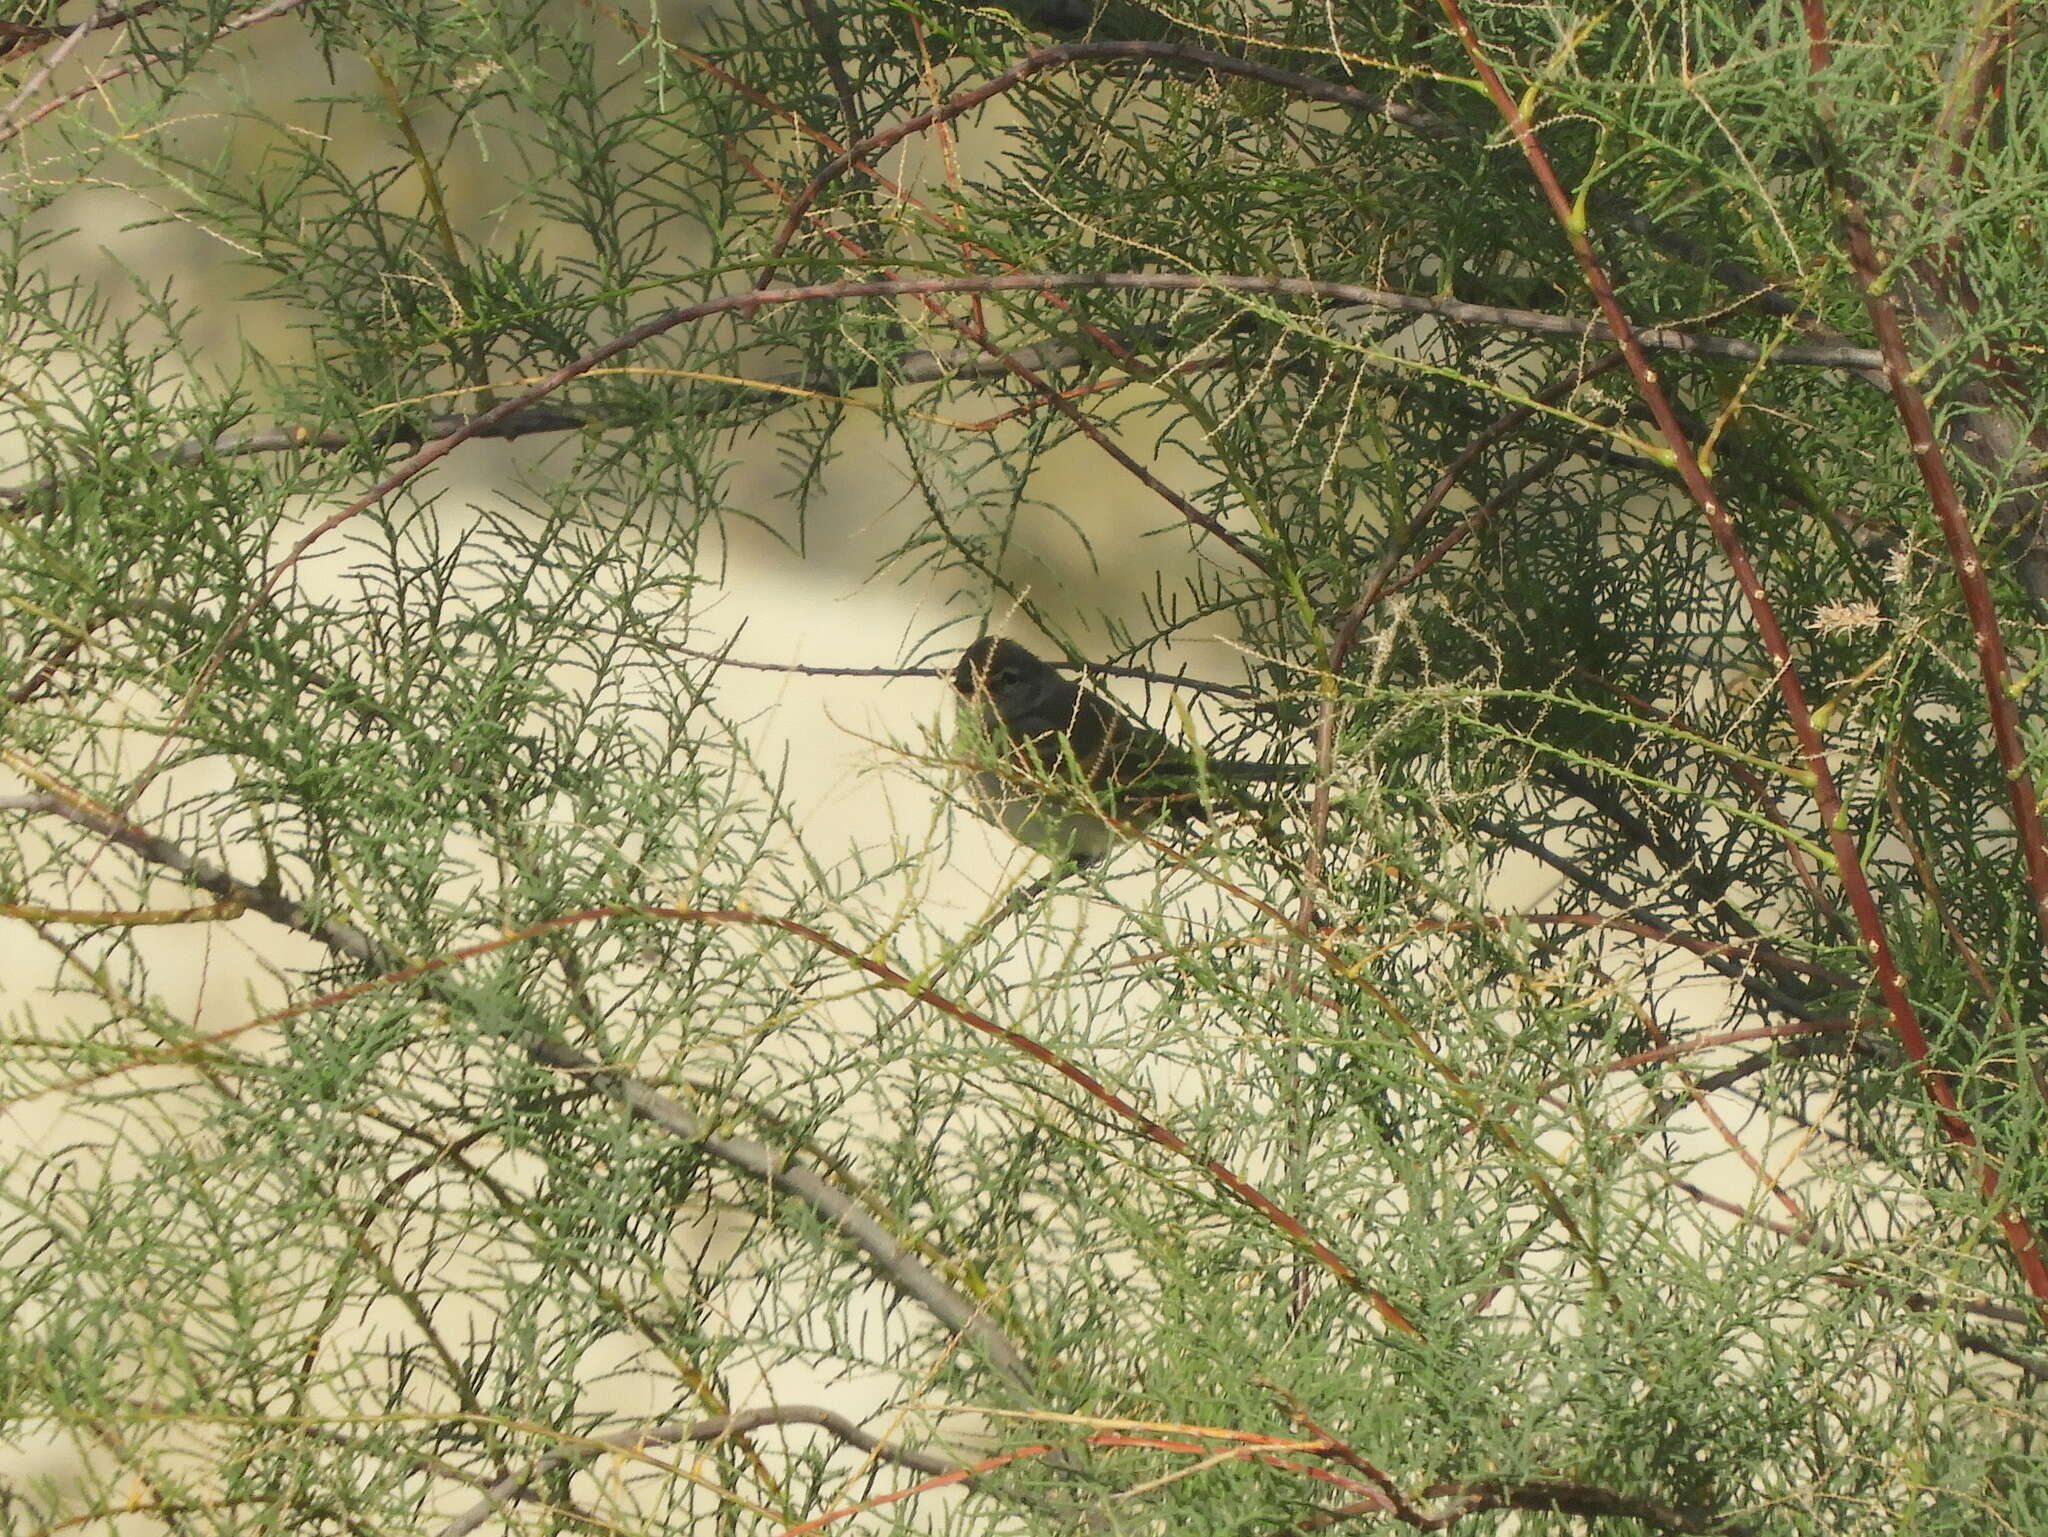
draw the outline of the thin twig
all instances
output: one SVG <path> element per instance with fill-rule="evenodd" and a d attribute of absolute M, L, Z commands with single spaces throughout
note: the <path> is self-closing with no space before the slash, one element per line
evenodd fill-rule
<path fill-rule="evenodd" d="M 868 156 L 924 129 L 939 126 L 1046 70 L 1072 64 L 1117 65 L 1148 62 L 1210 74 L 1250 79 L 1278 87 L 1303 100 L 1323 102 L 1396 123 L 1424 141 L 1484 149 L 1479 136 L 1461 122 L 1338 82 L 1286 70 L 1191 44 L 1147 38 L 1113 37 L 1123 18 L 1097 7 L 1079 6 L 1074 26 L 1090 31 L 1092 39 L 1039 49 L 989 80 L 839 156 L 819 173 L 820 186 Z M 1668 256 L 1702 269 L 1745 303 L 1788 321 L 1823 344 L 1841 341 L 1811 313 L 1769 281 L 1691 238 L 1652 219 L 1631 201 L 1603 188 L 1593 189 L 1590 206 L 1600 215 L 1633 231 Z M 807 208 L 796 211 L 773 250 L 778 261 Z M 1875 364 L 1851 369 L 1867 382 L 1882 383 Z M 765 270 L 756 286 L 766 286 L 772 268 Z"/>
<path fill-rule="evenodd" d="M 765 305 L 956 293 L 1045 292 L 1094 289 L 1141 292 L 1225 293 L 1249 296 L 1311 297 L 1472 322 L 1481 312 L 1494 324 L 1515 312 L 1319 280 L 1240 275 L 1109 273 L 1013 273 L 996 275 L 831 283 L 722 295 L 658 314 L 577 358 L 400 462 L 370 489 L 303 535 L 257 582 L 255 594 L 225 630 L 199 669 L 165 730 L 163 744 L 132 781 L 121 809 L 133 804 L 156 773 L 199 698 L 281 580 L 326 535 L 384 499 L 464 443 L 495 428 L 601 364 L 679 326 L 737 310 L 750 315 Z M 1697 350 L 1701 339 L 1674 332 L 1662 334 L 1682 350 Z M 1635 368 L 1647 343 L 1631 332 L 1626 342 Z M 1598 323 L 1566 322 L 1580 338 L 1600 334 Z M 1197 512 L 1197 521 L 1221 534 L 1213 519 Z M 1616 308 L 1608 323 L 1627 325 Z"/>
<path fill-rule="evenodd" d="M 1872 1272 L 1866 1262 L 1856 1259 L 1840 1246 L 1808 1230 L 1764 1218 L 1749 1209 L 1686 1180 L 1673 1178 L 1668 1183 L 1695 1201 L 1791 1241 L 1837 1258 L 1841 1267 L 1820 1272 L 1819 1278 L 1844 1291 L 1871 1291 L 1887 1297 L 1916 1312 L 1935 1313 L 1951 1310 L 2020 1327 L 2031 1327 L 2036 1321 L 2032 1314 L 1981 1298 L 1942 1298 L 1927 1293 L 1906 1290 Z M 2037 1380 L 2048 1381 L 2048 1361 L 2021 1353 L 2005 1342 L 1972 1331 L 1958 1330 L 1953 1337 L 1964 1348 L 2005 1360 Z"/>
<path fill-rule="evenodd" d="M 954 120 L 1043 72 L 1074 64 L 1162 63 L 1256 80 L 1275 85 L 1305 99 L 1341 105 L 1427 132 L 1436 132 L 1443 121 L 1432 114 L 1350 87 L 1184 44 L 1136 41 L 1065 43 L 1032 52 L 978 86 L 956 94 L 943 103 L 855 143 L 822 167 L 789 209 L 771 245 L 768 263 L 756 277 L 756 288 L 766 288 L 811 207 L 834 180 L 869 157 L 926 130 Z"/>
<path fill-rule="evenodd" d="M 23 51 L 74 35 L 74 29 L 60 26 L 10 21 L 0 21 L 0 47 L 11 46 L 14 51 L 0 56 L 10 58 Z M 88 31 L 107 30 L 141 18 L 161 9 L 166 0 L 140 0 L 136 4 L 114 11 L 98 10 L 81 25 Z"/>
<path fill-rule="evenodd" d="M 1262 1380 L 1262 1385 L 1282 1401 L 1292 1418 L 1323 1443 L 1323 1451 L 1360 1474 L 1385 1499 L 1387 1513 L 1403 1523 L 1421 1529 L 1429 1529 L 1429 1521 L 1411 1502 L 1392 1477 L 1346 1442 L 1320 1425 L 1298 1398 L 1276 1383 Z"/>
<path fill-rule="evenodd" d="M 366 432 L 285 427 L 183 440 L 155 453 L 153 462 L 184 467 L 231 457 L 294 452 L 335 454 L 407 444 L 412 447 L 463 431 L 484 413 L 439 413 L 418 422 L 402 419 Z M 991 356 L 983 346 L 914 350 L 893 359 L 885 380 L 899 385 L 1008 377 L 1008 356 L 1038 371 L 1093 366 L 1100 353 L 1092 332 L 1089 343 L 1056 338 Z M 856 371 L 787 370 L 722 380 L 719 395 L 743 396 L 751 392 L 790 393 L 800 397 L 845 395 L 885 383 L 881 364 L 872 361 Z M 645 421 L 644 408 L 611 417 L 589 407 L 537 406 L 470 433 L 471 440 L 513 440 L 528 436 L 636 426 Z M 0 511 L 16 509 L 62 488 L 63 477 L 52 476 L 30 484 L 0 486 Z M 1170 341 L 1162 331 L 1144 340 Z M 716 407 L 713 402 L 695 408 L 703 412 Z"/>
<path fill-rule="evenodd" d="M 538 1484 L 556 1472 L 581 1466 L 609 1453 L 640 1454 L 652 1449 L 684 1443 L 722 1442 L 773 1425 L 811 1425 L 873 1458 L 931 1475 L 969 1475 L 964 1466 L 931 1453 L 896 1447 L 827 1408 L 807 1405 L 783 1405 L 732 1412 L 685 1425 L 659 1423 L 596 1437 L 576 1438 L 573 1444 L 546 1453 L 526 1473 L 507 1475 L 489 1487 L 477 1504 L 441 1528 L 439 1537 L 465 1537 L 493 1518 L 505 1515 L 508 1507 L 532 1496 Z"/>
<path fill-rule="evenodd" d="M 82 85 L 54 98 L 33 112 L 0 127 L 0 147 L 4 145 L 41 119 L 78 100 L 98 96 L 109 83 L 139 71 L 157 60 L 150 56 L 136 55 L 102 71 Z M 215 29 L 209 40 L 216 42 L 238 31 L 285 14 L 306 4 L 308 0 L 271 0 L 266 4 L 230 18 Z M 57 61 L 53 54 L 51 66 Z"/>
<path fill-rule="evenodd" d="M 69 30 L 59 45 L 31 71 L 7 106 L 0 112 L 7 120 L 9 134 L 19 127 L 19 111 L 47 82 L 55 71 L 100 23 L 96 12 Z M 5 134 L 0 134 L 0 142 L 4 142 Z"/>

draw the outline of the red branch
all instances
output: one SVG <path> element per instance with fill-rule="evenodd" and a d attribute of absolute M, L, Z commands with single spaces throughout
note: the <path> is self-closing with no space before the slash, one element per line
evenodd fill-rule
<path fill-rule="evenodd" d="M 592 910 L 549 921 L 548 928 L 596 918 L 638 915 L 694 922 L 731 924 L 775 929 L 797 936 L 902 991 L 918 1001 L 1048 1067 L 1137 1128 L 1152 1141 L 1194 1164 L 1237 1200 L 1259 1214 L 1320 1261 L 1345 1284 L 1360 1292 L 1389 1325 L 1412 1336 L 1420 1331 L 1390 1299 L 1364 1283 L 1353 1268 L 1272 1199 L 1217 1160 L 1200 1153 L 1175 1132 L 1137 1108 L 1085 1070 L 1029 1036 L 1003 1026 L 914 981 L 902 973 L 800 922 L 768 914 L 727 910 L 689 910 L 666 908 Z M 524 931 L 530 936 L 544 926 Z"/>
<path fill-rule="evenodd" d="M 954 317 L 934 296 L 919 296 L 928 313 L 1038 395 L 1040 404 L 1055 409 L 1094 445 L 1189 522 L 1205 530 L 1269 578 L 1274 574 L 1268 562 L 1222 523 L 1161 480 L 1112 439 L 1074 404 L 1069 392 L 1058 390 L 1028 363 L 1022 349 L 1005 348 L 989 338 L 976 295 L 971 317 Z M 791 197 L 774 179 L 741 154 L 738 160 L 765 187 L 789 205 Z M 1127 360 L 1129 355 L 1111 335 L 1083 322 L 1082 331 L 1110 353 Z M 858 259 L 869 254 L 842 231 L 828 230 L 831 239 Z M 882 175 L 865 167 L 898 200 L 916 201 Z M 764 287 L 771 268 L 756 281 L 756 291 Z M 1053 302 L 1066 311 L 1066 300 L 1055 298 Z M 899 275 L 892 269 L 878 275 L 892 277 Z M 984 255 L 995 257 L 997 253 L 980 247 Z"/>
<path fill-rule="evenodd" d="M 623 905 L 589 908 L 545 920 L 405 966 L 199 1038 L 178 1049 L 149 1057 L 152 1064 L 174 1059 L 255 1028 L 264 1027 L 386 987 L 414 981 L 500 949 L 574 927 L 626 917 L 769 929 L 791 934 L 830 953 L 944 1015 L 996 1039 L 1058 1073 L 1155 1142 L 1198 1167 L 1227 1192 L 1314 1256 L 1345 1284 L 1362 1294 L 1391 1326 L 1413 1336 L 1420 1331 L 1392 1301 L 1363 1282 L 1354 1268 L 1289 1212 L 1221 1162 L 1199 1152 L 1181 1136 L 1149 1116 L 1085 1070 L 1033 1038 L 1003 1026 L 808 925 L 776 915 L 749 911 Z M 74 1088 L 91 1079 L 80 1079 L 62 1085 Z"/>
<path fill-rule="evenodd" d="M 1780 1025 L 1749 1027 L 1671 1041 L 1652 1049 L 1609 1060 L 1578 1073 L 1557 1075 L 1538 1084 L 1530 1093 L 1532 1097 L 1546 1095 L 1577 1079 L 1591 1080 L 1661 1062 L 1672 1061 L 1698 1052 L 1758 1040 L 1774 1040 L 1821 1035 L 1852 1035 L 1862 1027 L 1862 1021 L 1850 1019 L 1815 1019 L 1794 1021 Z"/>
<path fill-rule="evenodd" d="M 2048 944 L 2048 842 L 2020 736 L 2011 673 L 1989 582 L 1955 484 L 1937 441 L 1937 430 L 1925 397 L 1917 385 L 1896 310 L 1880 286 L 1884 272 L 1866 215 L 1855 196 L 1843 192 L 1845 243 L 1884 359 L 1883 371 L 1955 571 L 1973 632 L 1990 723 L 2022 851 L 2039 932 Z M 1832 46 L 1822 0 L 1805 0 L 1804 11 L 1810 42 L 1809 57 L 1816 74 L 1831 62 Z"/>
<path fill-rule="evenodd" d="M 1704 513 L 1742 593 L 1773 666 L 1778 690 L 1810 777 L 1816 809 L 1827 831 L 1837 868 L 1897 1036 L 1932 1102 L 1942 1129 L 1974 1167 L 1981 1188 L 2044 1320 L 2048 1322 L 2048 1268 L 2030 1226 L 2002 1195 L 1999 1171 L 1961 1111 L 1951 1078 L 1932 1064 L 1929 1044 L 1898 967 L 1819 734 L 1784 633 L 1732 519 L 1696 455 L 1613 290 L 1572 199 L 1561 184 L 1526 115 L 1494 69 L 1458 0 L 1439 0 L 1480 79 L 1516 139 L 1573 250 L 1601 312 L 1672 455 L 1679 477 Z M 1810 16 L 1817 13 L 1820 0 L 1805 0 Z"/>

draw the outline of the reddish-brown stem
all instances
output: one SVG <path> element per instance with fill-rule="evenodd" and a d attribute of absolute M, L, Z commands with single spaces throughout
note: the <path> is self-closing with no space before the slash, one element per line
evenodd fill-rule
<path fill-rule="evenodd" d="M 948 1487 L 972 1482 L 977 1477 L 1026 1458 L 1056 1455 L 1056 1448 L 1042 1443 L 992 1455 L 970 1466 L 931 1477 L 909 1487 L 874 1496 L 855 1504 L 838 1508 L 804 1522 L 784 1528 L 778 1537 L 802 1537 L 855 1515 Z"/>
<path fill-rule="evenodd" d="M 1417 580 L 1536 479 L 1554 469 L 1565 455 L 1552 455 L 1511 478 L 1493 498 L 1475 510 L 1399 579 L 1388 580 L 1396 550 L 1379 567 L 1332 636 L 1329 664 L 1332 671 L 1340 673 L 1369 610 L 1385 597 Z M 1437 512 L 1463 475 L 1487 448 L 1509 436 L 1536 415 L 1537 408 L 1567 397 L 1588 381 L 1622 362 L 1619 354 L 1609 354 L 1545 386 L 1532 399 L 1532 403 L 1511 408 L 1475 436 L 1444 471 L 1407 516 L 1407 539 L 1411 541 Z"/>
<path fill-rule="evenodd" d="M 630 1457 L 675 1445 L 744 1442 L 749 1433 L 772 1426 L 813 1426 L 871 1458 L 941 1477 L 967 1471 L 950 1459 L 929 1452 L 897 1446 L 822 1406 L 786 1404 L 725 1413 L 692 1423 L 656 1422 L 601 1436 L 562 1436 L 562 1445 L 535 1460 L 526 1471 L 509 1473 L 487 1487 L 478 1503 L 439 1530 L 436 1537 L 464 1537 L 488 1523 L 506 1519 L 507 1507 L 533 1497 L 560 1470 L 577 1468 L 608 1454 Z M 1027 1448 L 1015 1455 L 1028 1455 L 1035 1449 Z"/>
<path fill-rule="evenodd" d="M 916 982 L 901 972 L 797 920 L 751 911 L 620 905 L 585 909 L 552 918 L 412 964 L 194 1040 L 188 1046 L 150 1058 L 156 1064 L 213 1045 L 227 1038 L 377 990 L 417 980 L 515 944 L 591 923 L 636 918 L 771 929 L 798 937 L 956 1021 L 993 1038 L 1058 1073 L 1115 1114 L 1134 1125 L 1145 1137 L 1198 1167 L 1218 1185 L 1320 1261 L 1345 1284 L 1360 1292 L 1392 1327 L 1414 1336 L 1419 1330 L 1391 1300 L 1363 1283 L 1356 1270 L 1263 1192 L 1216 1159 L 1204 1155 L 1167 1126 L 1150 1117 L 1084 1069 L 1033 1038 L 1002 1025 Z M 124 841 L 149 855 L 162 841 L 99 813 L 95 825 L 126 828 Z M 67 807 L 52 795 L 47 809 L 62 812 Z"/>
<path fill-rule="evenodd" d="M 1932 1062 L 1930 1046 L 1898 967 L 1818 731 L 1784 633 L 1732 519 L 1700 463 L 1653 368 L 1631 329 L 1570 195 L 1563 188 L 1528 119 L 1495 70 L 1457 0 L 1439 0 L 1483 84 L 1518 143 L 1576 257 L 1605 321 L 1670 452 L 1682 482 L 1704 513 L 1742 593 L 1774 669 L 1778 691 L 1810 777 L 1814 799 L 1894 1029 L 1936 1109 L 1943 1131 L 1973 1165 L 1986 1201 L 2005 1236 L 2025 1282 L 2048 1322 L 2048 1268 L 2029 1224 L 2004 1197 L 1999 1171 L 1961 1111 L 1951 1079 Z M 1821 0 L 1804 0 L 1811 27 Z M 1916 457 L 1924 444 L 1916 433 Z"/>
<path fill-rule="evenodd" d="M 934 296 L 920 298 L 927 312 L 1031 389 L 1042 404 L 1059 412 L 1091 442 L 1149 490 L 1171 505 L 1186 521 L 1205 530 L 1269 578 L 1274 575 L 1268 562 L 1216 519 L 1156 477 L 1084 415 L 1068 396 L 1041 376 L 1016 352 L 1003 347 L 990 338 L 978 312 L 963 321 L 950 315 Z M 749 172 L 778 195 L 788 199 L 782 188 L 741 157 Z M 838 231 L 829 231 L 832 240 L 855 254 L 866 255 L 851 238 Z M 1091 327 L 1083 328 L 1100 339 L 1104 334 Z"/>
<path fill-rule="evenodd" d="M 2041 939 L 2048 945 L 2048 841 L 2020 735 L 2011 673 L 1987 573 L 1937 437 L 1935 422 L 1915 376 L 1896 309 L 1882 291 L 1884 271 L 1863 207 L 1851 191 L 1842 191 L 1845 243 L 1884 361 L 1884 373 L 1956 574 L 1972 630 L 1994 743 L 2003 773 Z M 1817 73 L 1832 61 L 1832 44 L 1822 0 L 1804 0 L 1811 64 Z"/>
<path fill-rule="evenodd" d="M 1059 1074 L 1115 1114 L 1133 1124 L 1145 1137 L 1197 1166 L 1231 1196 L 1261 1216 L 1312 1255 L 1347 1285 L 1359 1291 L 1390 1326 L 1413 1336 L 1420 1331 L 1385 1295 L 1365 1285 L 1353 1267 L 1263 1192 L 1217 1160 L 1203 1154 L 1169 1128 L 1144 1113 L 1084 1069 L 1033 1038 L 1002 1025 L 915 982 L 906 975 L 801 922 L 770 914 L 733 910 L 695 910 L 658 907 L 587 909 L 533 925 L 506 939 L 530 938 L 563 927 L 606 919 L 634 916 L 774 929 L 796 936 L 882 981 L 949 1018 L 993 1038 Z"/>
<path fill-rule="evenodd" d="M 1603 1062 L 1576 1076 L 1581 1080 L 1594 1079 L 1666 1061 L 1674 1061 L 1697 1052 L 1759 1040 L 1772 1040 L 1835 1034 L 1852 1034 L 1865 1026 L 1865 1021 L 1848 1019 L 1796 1021 L 1772 1026 L 1759 1026 L 1682 1039 L 1652 1049 Z M 1571 1075 L 1558 1075 L 1536 1086 L 1532 1093 L 1539 1096 L 1553 1092 L 1574 1080 Z"/>
<path fill-rule="evenodd" d="M 1760 1159 L 1729 1126 L 1713 1102 L 1713 1097 L 1702 1089 L 1695 1075 L 1683 1065 L 1674 1062 L 1673 1068 L 1687 1099 L 1720 1139 L 1727 1149 L 1793 1218 L 1805 1221 L 1806 1215 L 1795 1198 L 1763 1165 Z M 1647 1034 L 1663 1048 L 1673 1043 L 1652 1012 L 1637 1003 L 1636 1013 Z"/>
<path fill-rule="evenodd" d="M 781 258 L 824 190 L 846 171 L 914 135 L 944 125 L 1040 73 L 1066 64 L 1160 62 L 1263 80 L 1307 98 L 1333 102 L 1418 127 L 1435 127 L 1434 117 L 1349 87 L 1182 44 L 1130 41 L 1061 44 L 1035 52 L 981 85 L 849 146 L 824 166 L 791 203 L 772 243 L 768 262 L 756 276 L 754 287 L 758 293 L 772 282 Z M 1194 525 L 1201 527 L 1269 577 L 1271 566 L 1216 520 L 1160 480 L 1109 439 L 1067 399 L 1019 366 L 1017 375 L 1120 466 Z M 963 336 L 996 350 L 978 324 L 958 328 Z M 1115 356 L 1123 352 L 1110 338 L 1097 334 Z"/>
<path fill-rule="evenodd" d="M 1418 1511 L 1391 1476 L 1344 1441 L 1327 1430 L 1314 1419 L 1303 1404 L 1277 1385 L 1267 1385 L 1281 1398 L 1296 1421 L 1324 1443 L 1325 1454 L 1333 1457 L 1360 1474 L 1388 1503 L 1389 1514 L 1406 1524 L 1427 1530 L 1428 1518 Z"/>
<path fill-rule="evenodd" d="M 913 982 L 909 978 L 803 924 L 766 915 L 735 912 L 687 912 L 649 908 L 649 915 L 696 921 L 738 923 L 782 929 L 824 949 L 896 987 L 944 1015 L 996 1039 L 1065 1077 L 1107 1108 L 1136 1126 L 1146 1137 L 1198 1166 L 1235 1199 L 1257 1212 L 1310 1253 L 1347 1284 L 1362 1291 L 1385 1321 L 1409 1335 L 1419 1331 L 1383 1294 L 1364 1286 L 1354 1269 L 1275 1202 L 1218 1161 L 1201 1154 L 1175 1132 L 1145 1114 L 1086 1071 L 1029 1036 L 1003 1026 Z"/>

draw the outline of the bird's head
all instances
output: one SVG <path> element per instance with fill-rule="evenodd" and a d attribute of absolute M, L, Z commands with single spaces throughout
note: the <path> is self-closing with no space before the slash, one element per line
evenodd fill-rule
<path fill-rule="evenodd" d="M 982 636 L 967 648 L 952 672 L 952 687 L 965 699 L 984 697 L 994 702 L 1006 717 L 1014 710 L 1035 703 L 1049 687 L 1057 687 L 1060 681 L 1057 672 L 1023 646 L 1005 638 Z"/>

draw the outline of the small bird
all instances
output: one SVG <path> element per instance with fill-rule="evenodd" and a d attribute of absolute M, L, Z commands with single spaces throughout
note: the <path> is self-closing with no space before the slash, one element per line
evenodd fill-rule
<path fill-rule="evenodd" d="M 952 671 L 951 684 L 960 697 L 958 738 L 970 793 L 981 812 L 1028 846 L 1081 868 L 1098 862 L 1124 832 L 1166 819 L 1181 825 L 1204 816 L 1203 789 L 1212 782 L 1296 779 L 1299 770 L 1195 758 L 1100 694 L 1067 678 L 1015 641 L 984 636 L 970 645 Z"/>

